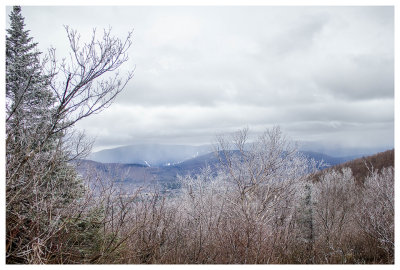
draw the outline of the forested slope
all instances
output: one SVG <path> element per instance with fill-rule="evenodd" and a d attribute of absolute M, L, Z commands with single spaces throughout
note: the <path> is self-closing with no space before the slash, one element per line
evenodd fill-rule
<path fill-rule="evenodd" d="M 395 154 L 394 149 L 378 153 L 374 155 L 359 158 L 349 161 L 327 168 L 320 172 L 317 172 L 315 176 L 315 180 L 324 173 L 329 171 L 336 170 L 340 171 L 344 168 L 350 168 L 357 183 L 362 183 L 367 176 L 374 170 L 380 171 L 384 168 L 392 166 L 394 167 L 394 158 Z"/>

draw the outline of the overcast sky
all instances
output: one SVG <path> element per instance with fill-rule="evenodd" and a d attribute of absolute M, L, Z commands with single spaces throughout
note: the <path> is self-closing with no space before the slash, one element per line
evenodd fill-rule
<path fill-rule="evenodd" d="M 63 25 L 68 25 L 87 37 L 93 28 L 102 29 L 111 26 L 115 35 L 122 37 L 133 28 L 133 43 L 129 52 L 130 59 L 125 66 L 126 70 L 135 68 L 135 76 L 111 107 L 99 114 L 81 121 L 75 128 L 85 130 L 87 135 L 96 139 L 95 150 L 122 145 L 148 143 L 196 144 L 211 143 L 217 133 L 233 131 L 247 126 L 256 133 L 279 124 L 286 134 L 293 139 L 349 147 L 394 147 L 394 9 L 389 7 L 178 7 L 46 7 L 34 6 L 21 9 L 27 27 L 43 52 L 52 45 L 61 59 L 68 51 L 68 44 Z"/>

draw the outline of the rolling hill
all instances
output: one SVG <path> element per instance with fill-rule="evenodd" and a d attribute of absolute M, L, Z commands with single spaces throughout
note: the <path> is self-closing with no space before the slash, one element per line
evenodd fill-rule
<path fill-rule="evenodd" d="M 312 179 L 316 181 L 320 175 L 327 171 L 333 170 L 337 170 L 339 171 L 343 168 L 347 167 L 351 168 L 354 176 L 357 183 L 362 183 L 365 178 L 370 172 L 370 170 L 376 170 L 380 171 L 383 168 L 391 166 L 394 166 L 394 149 L 372 155 L 355 159 L 353 160 L 338 164 L 334 166 L 325 169 L 315 174 Z"/>
<path fill-rule="evenodd" d="M 161 151 L 159 147 L 155 147 L 156 151 L 155 157 L 151 156 L 151 148 L 142 148 L 137 146 L 132 148 L 127 147 L 120 149 L 112 149 L 113 151 L 102 151 L 102 156 L 111 153 L 111 157 L 103 157 L 105 160 L 116 159 L 112 156 L 124 151 L 126 155 L 119 160 L 128 160 L 128 156 L 133 160 L 142 161 L 147 159 L 155 164 L 161 164 L 163 165 L 152 166 L 145 163 L 101 162 L 90 160 L 81 160 L 77 165 L 78 172 L 83 176 L 92 178 L 95 177 L 104 181 L 111 181 L 120 185 L 125 189 L 129 190 L 144 186 L 157 184 L 167 189 L 173 189 L 178 187 L 177 180 L 177 175 L 194 175 L 200 172 L 207 165 L 214 169 L 219 162 L 218 158 L 214 152 L 210 152 L 202 155 L 198 155 L 199 151 L 194 152 L 195 150 L 206 151 L 207 147 L 176 147 L 180 150 L 185 150 L 178 154 L 171 154 L 172 149 L 176 149 L 175 146 L 162 147 Z M 336 165 L 348 161 L 352 157 L 332 157 L 321 153 L 306 151 L 301 152 L 305 157 L 318 161 L 323 160 L 329 166 Z M 166 161 L 177 160 L 193 154 L 196 156 L 174 164 Z M 140 150 L 145 149 L 146 157 L 144 158 L 139 157 Z M 130 155 L 127 154 L 129 149 L 133 149 L 134 153 Z M 102 160 L 99 155 L 97 157 Z"/>
<path fill-rule="evenodd" d="M 212 145 L 193 146 L 189 145 L 173 145 L 151 144 L 145 144 L 143 145 L 133 145 L 104 150 L 92 153 L 88 157 L 89 160 L 105 163 L 129 163 L 146 165 L 152 167 L 156 167 L 176 164 L 189 159 L 205 154 L 212 152 Z"/>

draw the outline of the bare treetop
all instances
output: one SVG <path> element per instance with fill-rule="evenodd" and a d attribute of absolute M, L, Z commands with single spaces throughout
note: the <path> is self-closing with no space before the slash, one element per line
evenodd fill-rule
<path fill-rule="evenodd" d="M 53 132 L 57 132 L 75 124 L 77 121 L 90 115 L 101 111 L 109 106 L 115 98 L 124 88 L 133 76 L 133 70 L 128 71 L 126 77 L 122 78 L 118 70 L 128 59 L 127 52 L 132 43 L 131 38 L 132 32 L 129 32 L 125 40 L 122 40 L 111 35 L 111 29 L 105 30 L 101 39 L 96 39 L 96 30 L 94 30 L 90 42 L 81 44 L 80 40 L 80 36 L 77 31 L 65 26 L 72 51 L 69 57 L 69 62 L 64 58 L 60 64 L 56 58 L 55 49 L 49 49 L 50 63 L 50 73 L 54 75 L 51 86 L 56 94 L 58 103 L 56 119 L 67 118 L 67 123 L 56 122 Z M 106 79 L 103 77 L 109 75 Z"/>

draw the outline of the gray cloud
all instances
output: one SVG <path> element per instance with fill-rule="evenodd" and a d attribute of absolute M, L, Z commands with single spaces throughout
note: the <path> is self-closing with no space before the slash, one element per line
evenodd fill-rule
<path fill-rule="evenodd" d="M 379 57 L 368 55 L 362 55 L 362 56 L 343 58 L 334 60 L 325 66 L 320 75 L 316 77 L 316 81 L 321 88 L 325 88 L 333 97 L 343 98 L 351 100 L 382 98 L 393 98 L 394 94 L 394 59 L 383 56 Z"/>
<path fill-rule="evenodd" d="M 394 9 L 390 7 L 218 7 L 27 7 L 23 8 L 27 26 L 43 50 L 51 45 L 56 47 L 60 56 L 67 52 L 64 25 L 70 25 L 87 37 L 92 27 L 102 28 L 112 26 L 114 32 L 121 37 L 134 27 L 134 42 L 126 68 L 136 67 L 134 78 L 112 106 L 100 114 L 84 120 L 77 125 L 77 129 L 85 129 L 87 134 L 96 138 L 96 149 L 118 145 L 151 142 L 200 144 L 210 142 L 216 133 L 232 131 L 247 126 L 257 132 L 279 123 L 292 137 L 302 140 L 312 140 L 351 146 L 373 145 L 377 147 L 393 145 L 394 115 Z"/>

